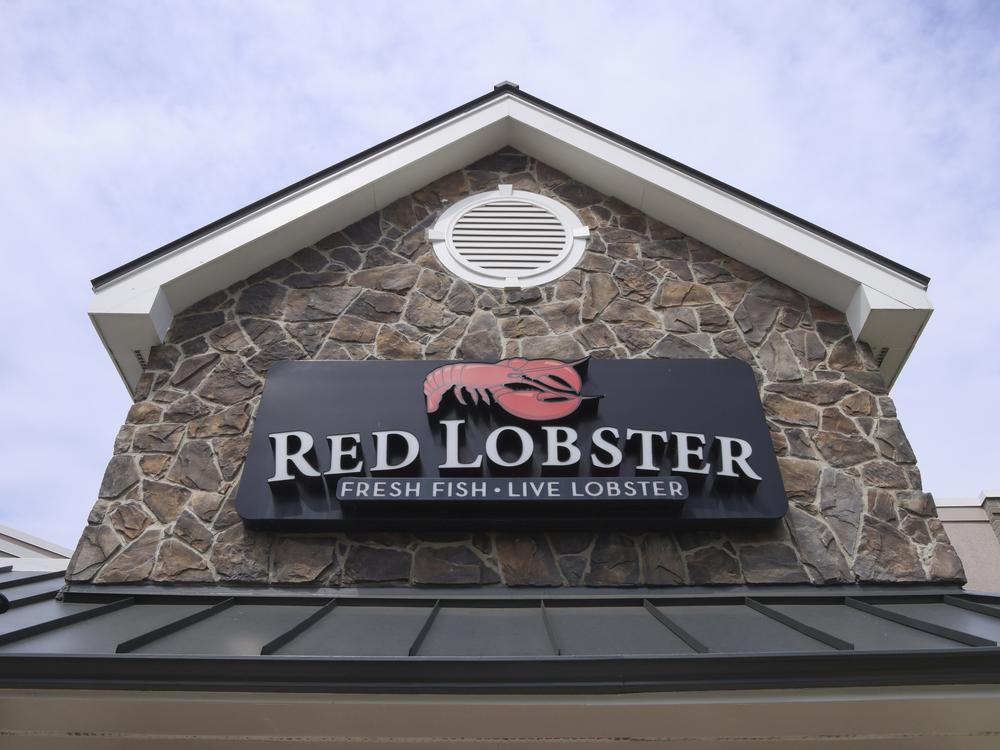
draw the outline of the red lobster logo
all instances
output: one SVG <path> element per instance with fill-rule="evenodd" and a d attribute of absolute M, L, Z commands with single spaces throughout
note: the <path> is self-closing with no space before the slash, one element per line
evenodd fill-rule
<path fill-rule="evenodd" d="M 602 397 L 581 395 L 582 379 L 577 368 L 585 366 L 589 358 L 570 363 L 552 359 L 536 359 L 512 358 L 493 363 L 462 363 L 447 365 L 437 368 L 427 375 L 424 385 L 428 415 L 437 411 L 445 394 L 452 390 L 460 404 L 467 405 L 464 393 L 476 404 L 481 400 L 498 405 L 509 414 L 528 420 L 543 421 L 558 419 L 574 412 L 583 401 Z"/>

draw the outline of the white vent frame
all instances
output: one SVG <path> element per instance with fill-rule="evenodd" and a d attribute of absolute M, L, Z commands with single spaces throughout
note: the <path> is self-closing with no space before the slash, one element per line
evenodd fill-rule
<path fill-rule="evenodd" d="M 492 288 L 525 288 L 543 285 L 555 281 L 577 266 L 586 249 L 590 231 L 571 208 L 553 198 L 529 191 L 516 190 L 510 185 L 500 185 L 497 189 L 472 195 L 456 203 L 445 210 L 427 234 L 439 262 L 454 275 L 476 285 Z M 485 263 L 502 263 L 500 256 L 511 257 L 511 252 L 499 248 L 489 256 L 492 260 L 468 258 L 469 250 L 456 245 L 455 230 L 460 221 L 472 211 L 495 203 L 502 204 L 515 201 L 528 204 L 549 214 L 557 221 L 563 231 L 562 244 L 558 247 L 551 243 L 559 235 L 550 235 L 550 248 L 532 253 L 521 250 L 520 254 L 529 255 L 533 261 L 507 261 L 524 266 L 491 267 Z M 550 232 L 556 224 L 545 222 Z M 542 261 L 542 252 L 548 254 L 548 259 Z M 545 215 L 538 212 L 538 219 Z"/>

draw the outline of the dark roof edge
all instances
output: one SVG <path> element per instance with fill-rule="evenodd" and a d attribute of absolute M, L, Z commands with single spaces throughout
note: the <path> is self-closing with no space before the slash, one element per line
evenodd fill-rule
<path fill-rule="evenodd" d="M 620 601 L 649 599 L 662 600 L 700 600 L 719 603 L 734 603 L 748 597 L 763 599 L 790 598 L 813 600 L 849 597 L 892 597 L 968 595 L 959 583 L 846 584 L 840 585 L 780 584 L 724 585 L 662 587 L 518 587 L 510 588 L 491 586 L 445 587 L 365 586 L 350 588 L 279 585 L 174 584 L 164 583 L 98 584 L 71 582 L 62 587 L 66 601 L 113 596 L 152 597 L 158 600 L 233 597 L 244 600 L 281 600 L 316 601 L 332 598 L 358 600 L 477 601 L 536 601 L 541 598 L 556 601 Z M 992 601 L 997 594 L 979 593 Z"/>
<path fill-rule="evenodd" d="M 611 693 L 727 690 L 997 684 L 1000 680 L 1000 648 L 970 648 L 931 651 L 857 652 L 845 651 L 766 655 L 725 654 L 654 657 L 625 656 L 617 657 L 469 658 L 411 657 L 407 658 L 255 657 L 205 657 L 127 654 L 106 655 L 0 654 L 0 688 L 188 690 L 468 694 Z"/>
<path fill-rule="evenodd" d="M 383 150 L 502 95 L 511 94 L 668 166 L 777 216 L 799 227 L 845 247 L 902 275 L 926 288 L 930 281 L 929 277 L 728 184 L 525 92 L 515 84 L 505 82 L 496 86 L 494 90 L 294 183 L 97 277 L 90 280 L 94 290 L 123 275 L 229 223 L 243 217 L 316 181 L 330 176 Z"/>

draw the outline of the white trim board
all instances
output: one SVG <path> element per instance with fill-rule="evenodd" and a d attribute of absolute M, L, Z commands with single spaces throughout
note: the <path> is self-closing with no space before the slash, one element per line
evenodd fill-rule
<path fill-rule="evenodd" d="M 441 177 L 509 144 L 586 184 L 617 198 L 804 293 L 845 313 L 855 338 L 867 342 L 875 352 L 886 350 L 881 369 L 888 383 L 894 382 L 933 309 L 924 284 L 892 266 L 806 226 L 700 176 L 676 167 L 507 85 L 495 93 L 339 169 L 323 175 L 203 233 L 101 283 L 91 302 L 88 313 L 131 393 L 143 372 L 137 353 L 145 360 L 151 347 L 163 342 L 174 315 L 201 299 L 274 263 Z"/>

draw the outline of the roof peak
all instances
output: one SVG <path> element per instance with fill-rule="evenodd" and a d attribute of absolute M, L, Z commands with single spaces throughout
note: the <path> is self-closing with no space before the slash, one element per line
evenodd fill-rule
<path fill-rule="evenodd" d="M 495 84 L 492 91 L 315 173 L 137 258 L 91 279 L 94 291 L 147 262 L 242 217 L 307 185 L 330 176 L 380 151 L 390 148 L 399 142 L 432 128 L 441 122 L 469 111 L 498 96 L 514 95 L 609 138 L 621 144 L 708 183 L 732 195 L 774 213 L 799 226 L 822 235 L 835 242 L 863 254 L 926 287 L 931 279 L 927 276 L 836 234 L 700 171 L 606 129 L 521 90 L 519 84 L 506 80 Z"/>
<path fill-rule="evenodd" d="M 386 206 L 397 199 L 474 160 L 509 145 L 606 194 L 612 196 L 846 314 L 856 338 L 863 338 L 883 360 L 883 374 L 891 384 L 933 309 L 926 294 L 927 277 L 711 177 L 522 91 L 518 85 L 504 80 L 486 94 L 283 189 L 92 280 L 95 296 L 89 314 L 131 390 L 136 386 L 149 348 L 163 340 L 174 314 L 206 296 Z"/>

